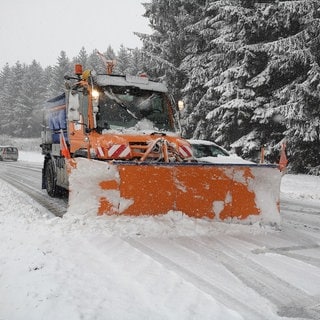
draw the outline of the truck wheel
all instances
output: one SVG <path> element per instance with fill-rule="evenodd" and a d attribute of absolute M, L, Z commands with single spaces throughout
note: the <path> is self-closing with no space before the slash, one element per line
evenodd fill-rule
<path fill-rule="evenodd" d="M 52 197 L 58 197 L 60 194 L 60 189 L 56 184 L 56 175 L 54 165 L 52 160 L 51 159 L 46 163 L 45 172 L 45 184 L 47 191 L 48 195 Z"/>

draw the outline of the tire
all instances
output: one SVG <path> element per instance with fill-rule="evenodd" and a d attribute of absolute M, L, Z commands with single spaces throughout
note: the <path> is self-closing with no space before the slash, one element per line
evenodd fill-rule
<path fill-rule="evenodd" d="M 53 161 L 54 160 L 49 159 L 46 164 L 45 169 L 45 185 L 48 195 L 52 197 L 59 197 L 61 194 L 61 189 L 58 185 L 57 187 L 56 180 L 57 180 L 55 168 Z"/>

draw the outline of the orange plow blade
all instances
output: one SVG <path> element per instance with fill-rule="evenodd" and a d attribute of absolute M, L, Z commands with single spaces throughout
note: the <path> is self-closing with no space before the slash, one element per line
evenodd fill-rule
<path fill-rule="evenodd" d="M 238 219 L 249 219 L 251 223 L 257 217 L 264 217 L 267 221 L 279 222 L 279 199 L 281 174 L 275 166 L 259 165 L 235 165 L 200 163 L 149 163 L 117 162 L 107 163 L 84 159 L 77 159 L 77 169 L 71 169 L 69 205 L 79 204 L 86 196 L 80 191 L 87 188 L 72 188 L 76 185 L 89 186 L 86 194 L 91 193 L 94 199 L 92 206 L 99 216 L 103 214 L 132 215 L 155 215 L 164 214 L 172 210 L 181 212 L 191 217 L 200 218 L 207 218 L 219 220 Z"/>

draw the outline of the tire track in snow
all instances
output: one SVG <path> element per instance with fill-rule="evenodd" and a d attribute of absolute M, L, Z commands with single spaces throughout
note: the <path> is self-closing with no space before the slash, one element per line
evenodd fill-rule
<path fill-rule="evenodd" d="M 286 210 L 291 212 L 302 213 L 317 215 L 320 215 L 320 204 L 307 202 L 302 200 L 301 201 L 297 200 L 285 200 L 281 199 L 280 203 L 280 207 L 281 207 L 280 211 Z"/>
<path fill-rule="evenodd" d="M 145 237 L 140 240 L 131 238 L 127 239 L 123 238 L 123 240 L 127 242 L 132 246 L 155 260 L 177 274 L 182 278 L 224 305 L 226 305 L 226 301 L 228 301 L 227 307 L 240 313 L 246 315 L 246 320 L 271 320 L 270 314 L 265 316 L 265 310 L 257 310 L 245 301 L 242 301 L 234 297 L 231 290 L 220 287 L 213 282 L 215 281 L 206 274 L 202 274 L 194 270 L 190 270 L 189 266 L 194 265 L 194 259 L 199 258 L 199 254 L 189 247 L 182 248 L 181 244 L 178 245 L 179 256 L 177 256 L 175 250 L 168 250 L 168 248 L 173 248 L 177 249 L 176 240 L 172 241 L 165 239 L 156 239 L 153 243 L 149 238 L 147 242 Z M 152 244 L 163 245 L 163 251 L 156 247 Z"/>
<path fill-rule="evenodd" d="M 25 193 L 42 206 L 48 210 L 53 214 L 58 217 L 62 217 L 66 213 L 67 209 L 67 199 L 58 199 L 49 197 L 46 192 L 44 192 L 39 188 L 34 187 L 33 185 L 35 181 L 34 179 L 29 177 L 24 172 L 16 173 L 6 173 L 1 175 L 1 179 L 14 187 L 20 191 Z"/>
<path fill-rule="evenodd" d="M 269 236 L 268 240 L 264 235 L 253 237 L 251 237 L 245 234 L 243 235 L 236 235 L 233 236 L 239 240 L 258 247 L 251 250 L 252 253 L 256 254 L 275 253 L 292 258 L 297 260 L 320 268 L 320 244 L 317 238 L 311 236 L 310 232 L 300 232 L 291 227 L 286 227 L 284 231 L 273 233 L 271 240 Z M 305 252 L 307 250 L 319 251 L 319 254 L 310 255 L 310 253 L 301 254 L 301 252 Z M 266 247 L 266 243 L 268 244 Z"/>
<path fill-rule="evenodd" d="M 214 280 L 217 270 L 209 267 L 219 263 L 238 279 L 244 286 L 253 290 L 255 295 L 267 300 L 276 306 L 278 317 L 289 317 L 318 320 L 320 313 L 319 297 L 315 297 L 307 294 L 302 290 L 292 285 L 262 266 L 246 256 L 241 251 L 237 250 L 214 237 L 200 237 L 196 239 L 187 237 L 175 238 L 168 246 L 168 239 L 158 239 L 154 242 L 150 239 L 146 242 L 142 240 L 130 239 L 126 241 L 136 248 L 147 254 L 181 276 L 188 281 L 213 297 L 222 303 L 229 302 L 228 307 L 246 315 L 250 314 L 252 319 L 272 319 L 272 315 L 267 313 L 263 308 L 258 310 L 248 304 L 250 292 L 245 292 L 240 299 L 235 292 L 242 289 L 240 284 L 234 283 L 234 294 L 226 287 L 216 285 Z M 190 270 L 190 265 L 194 265 L 194 259 L 207 260 L 210 262 L 202 273 Z M 158 243 L 162 241 L 166 242 L 162 245 Z M 167 249 L 175 247 L 172 251 Z M 256 301 L 257 297 L 251 297 Z M 229 236 L 222 236 L 227 239 Z M 237 239 L 232 240 L 237 243 Z"/>
<path fill-rule="evenodd" d="M 205 252 L 206 255 L 214 257 L 220 261 L 226 268 L 249 287 L 256 291 L 260 295 L 264 297 L 273 303 L 277 307 L 279 316 L 284 317 L 296 317 L 318 320 L 320 316 L 320 305 L 319 303 L 320 297 L 315 297 L 283 280 L 269 270 L 254 261 L 241 251 L 236 249 L 241 247 L 239 240 L 227 235 L 223 239 L 228 241 L 222 241 L 215 237 L 215 239 L 202 237 L 200 241 L 195 241 L 188 244 L 189 249 L 191 245 L 195 251 Z M 231 241 L 231 245 L 225 243 Z M 212 243 L 215 246 L 212 248 Z"/>
<path fill-rule="evenodd" d="M 320 267 L 320 237 L 319 233 L 320 217 L 320 203 L 319 205 L 312 203 L 303 203 L 293 200 L 292 202 L 286 201 L 281 201 L 281 212 L 282 220 L 280 228 L 278 231 L 272 233 L 272 238 L 268 235 L 263 234 L 253 237 L 247 234 L 233 235 L 238 239 L 252 245 L 253 244 L 260 247 L 251 251 L 256 254 L 271 253 L 275 253 L 292 258 L 305 263 L 312 265 L 316 267 Z"/>
<path fill-rule="evenodd" d="M 296 227 L 300 227 L 302 229 L 307 229 L 314 232 L 319 233 L 320 229 L 320 202 L 318 205 L 317 203 L 301 202 L 294 200 L 293 199 L 291 203 L 287 201 L 282 201 L 280 213 L 282 217 L 283 225 L 291 225 Z"/>
<path fill-rule="evenodd" d="M 313 212 L 303 212 L 293 211 L 289 209 L 282 209 L 281 213 L 282 217 L 284 223 L 291 224 L 301 225 L 304 228 L 308 227 L 310 229 L 317 232 L 320 230 L 320 211 L 319 213 Z"/>
<path fill-rule="evenodd" d="M 24 171 L 26 170 L 41 173 L 42 169 L 42 164 L 36 164 L 28 162 L 23 161 L 19 161 L 17 162 L 6 162 L 3 164 L 7 167 L 5 168 L 12 168 L 21 169 Z"/>
<path fill-rule="evenodd" d="M 274 253 L 283 255 L 300 261 L 320 268 L 320 258 L 307 256 L 302 254 L 299 254 L 291 251 L 299 251 L 316 249 L 320 249 L 320 246 L 319 244 L 311 244 L 309 245 L 298 245 L 283 247 L 272 247 L 252 250 L 252 253 L 257 254 Z"/>

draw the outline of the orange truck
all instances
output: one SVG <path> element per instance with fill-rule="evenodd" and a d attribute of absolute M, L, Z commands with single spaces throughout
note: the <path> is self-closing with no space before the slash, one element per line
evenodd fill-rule
<path fill-rule="evenodd" d="M 198 161 L 193 157 L 190 144 L 179 135 L 179 110 L 170 98 L 167 87 L 162 83 L 151 80 L 144 76 L 114 75 L 110 73 L 95 75 L 89 70 L 82 71 L 81 65 L 76 65 L 75 75 L 67 77 L 65 93 L 48 101 L 45 107 L 45 120 L 41 146 L 44 159 L 42 174 L 42 186 L 50 196 L 57 197 L 68 191 L 70 206 L 74 202 L 79 184 L 90 185 L 96 200 L 96 214 L 147 215 L 165 214 L 172 210 L 181 212 L 191 217 L 222 220 L 231 219 L 249 219 L 269 215 L 279 215 L 279 199 L 281 174 L 276 165 L 246 164 L 215 164 Z M 82 176 L 74 178 L 81 168 Z M 96 177 L 93 183 L 92 175 L 94 170 Z"/>

